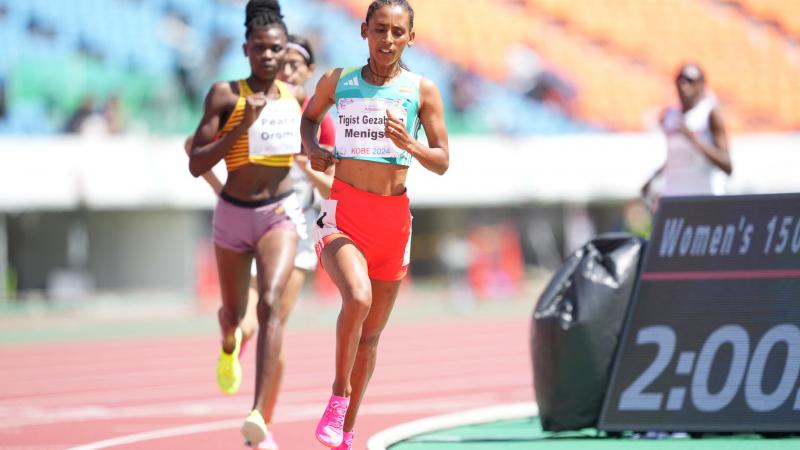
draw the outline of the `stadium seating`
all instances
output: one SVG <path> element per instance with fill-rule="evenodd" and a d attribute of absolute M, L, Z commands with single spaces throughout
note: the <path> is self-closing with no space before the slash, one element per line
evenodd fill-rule
<path fill-rule="evenodd" d="M 556 0 L 525 0 L 530 17 L 549 15 L 567 23 L 580 33 L 607 42 L 623 53 L 643 61 L 655 71 L 670 76 L 680 64 L 688 60 L 698 61 L 707 69 L 711 85 L 726 104 L 725 108 L 742 117 L 748 129 L 797 129 L 800 124 L 800 68 L 796 61 L 796 50 L 792 51 L 788 42 L 775 31 L 759 27 L 740 12 L 713 3 L 693 0 L 672 0 L 668 2 L 649 0 L 576 0 L 567 2 Z M 797 3 L 783 2 L 785 10 L 797 9 Z M 777 3 L 754 1 L 749 3 Z"/>
<path fill-rule="evenodd" d="M 787 33 L 792 35 L 796 38 L 800 38 L 800 3 L 795 1 L 787 0 L 730 0 L 732 3 L 737 4 L 744 8 L 747 12 L 760 19 L 773 22 L 779 26 Z"/>
<path fill-rule="evenodd" d="M 531 134 L 576 133 L 594 130 L 633 131 L 650 128 L 660 108 L 674 101 L 673 72 L 682 61 L 697 60 L 707 69 L 710 85 L 723 102 L 726 122 L 733 131 L 788 131 L 800 129 L 800 59 L 795 41 L 800 38 L 800 2 L 773 0 L 469 0 L 415 0 L 418 45 L 405 55 L 408 65 L 437 82 L 447 105 L 452 101 L 451 82 L 457 72 L 476 75 L 478 95 L 470 111 L 462 115 L 448 114 L 454 132 Z M 0 134 L 56 132 L 87 94 L 102 102 L 108 95 L 120 95 L 133 128 L 162 133 L 189 132 L 199 118 L 199 103 L 211 80 L 241 77 L 248 65 L 241 55 L 243 2 L 219 0 L 0 0 L 0 81 L 6 84 L 9 117 L 0 123 Z M 367 53 L 357 31 L 370 0 L 281 0 L 290 30 L 318 37 L 322 67 L 362 64 Z M 534 54 L 539 68 L 531 69 L 531 80 L 539 73 L 551 75 L 571 91 L 568 101 L 533 101 L 508 79 L 515 63 L 508 51 L 524 47 Z M 208 50 L 215 39 L 230 39 L 230 44 L 211 74 L 205 68 Z M 180 80 L 178 64 L 191 79 Z"/>
<path fill-rule="evenodd" d="M 201 61 L 213 35 L 228 37 L 233 43 L 222 58 L 214 79 L 239 77 L 248 70 L 239 46 L 243 33 L 243 12 L 241 6 L 215 0 L 85 0 L 66 1 L 34 0 L 14 2 L 0 0 L 0 5 L 6 12 L 0 19 L 0 80 L 6 80 L 10 118 L 0 122 L 0 134 L 54 133 L 60 130 L 70 114 L 85 96 L 92 96 L 99 104 L 109 95 L 121 95 L 127 117 L 139 127 L 155 132 L 189 132 L 200 115 L 197 105 L 182 96 L 175 74 L 175 60 L 180 57 Z M 453 127 L 462 132 L 499 131 L 511 133 L 572 133 L 594 129 L 588 125 L 570 119 L 561 112 L 524 98 L 488 79 L 482 81 L 482 91 L 491 93 L 478 101 L 472 127 Z M 362 64 L 367 52 L 358 35 L 359 20 L 343 12 L 341 7 L 321 3 L 314 5 L 324 14 L 308 15 L 304 0 L 283 0 L 282 5 L 291 30 L 312 31 L 321 37 L 326 47 L 318 50 L 333 65 Z M 409 53 L 408 63 L 436 81 L 441 88 L 446 102 L 449 98 L 449 78 L 456 70 L 454 64 L 445 64 L 430 51 L 422 50 Z M 182 21 L 188 26 L 185 36 L 176 35 Z M 191 47 L 183 53 L 180 45 Z"/>
<path fill-rule="evenodd" d="M 527 44 L 541 56 L 545 64 L 575 84 L 579 93 L 577 114 L 584 121 L 614 130 L 636 130 L 646 127 L 655 110 L 674 99 L 673 75 L 679 65 L 688 60 L 698 61 L 707 69 L 710 85 L 723 102 L 728 126 L 735 131 L 795 130 L 800 128 L 800 69 L 796 49 L 778 32 L 761 26 L 748 13 L 778 21 L 789 31 L 800 16 L 800 3 L 786 0 L 741 0 L 745 7 L 737 11 L 718 2 L 694 0 L 530 0 L 500 2 L 487 0 L 471 0 L 468 5 L 455 0 L 415 1 L 418 35 L 439 55 L 478 72 L 491 79 L 501 80 L 508 74 L 504 57 L 509 47 L 519 43 Z M 354 14 L 362 14 L 370 0 L 336 0 Z"/>

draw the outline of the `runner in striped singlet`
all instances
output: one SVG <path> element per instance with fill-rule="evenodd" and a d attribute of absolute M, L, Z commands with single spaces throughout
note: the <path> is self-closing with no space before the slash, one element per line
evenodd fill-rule
<path fill-rule="evenodd" d="M 298 222 L 304 218 L 289 175 L 294 156 L 301 148 L 299 132 L 300 107 L 287 84 L 277 80 L 287 52 L 288 34 L 277 0 L 250 0 L 247 5 L 244 52 L 250 62 L 251 74 L 246 80 L 214 83 L 206 98 L 204 115 L 195 133 L 190 158 L 190 171 L 195 177 L 206 173 L 220 160 L 225 159 L 228 175 L 214 213 L 213 232 L 222 297 L 219 319 L 222 336 L 222 347 L 217 367 L 217 381 L 222 391 L 229 394 L 237 393 L 242 377 L 238 356 L 242 340 L 240 324 L 246 310 L 251 261 L 255 256 L 258 284 L 258 336 L 256 346 L 256 376 L 253 408 L 241 428 L 247 444 L 261 448 L 277 448 L 262 414 L 268 407 L 271 389 L 280 375 L 279 358 L 283 333 L 281 319 L 283 306 L 280 301 L 292 270 L 298 239 Z"/>

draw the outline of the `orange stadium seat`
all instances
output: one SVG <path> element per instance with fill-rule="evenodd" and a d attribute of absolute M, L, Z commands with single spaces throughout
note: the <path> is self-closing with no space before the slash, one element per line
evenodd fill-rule
<path fill-rule="evenodd" d="M 761 19 L 776 22 L 788 33 L 800 38 L 800 2 L 793 0 L 738 0 L 738 4 L 744 7 L 748 12 Z"/>
<path fill-rule="evenodd" d="M 415 1 L 417 32 L 420 40 L 441 55 L 492 79 L 502 81 L 508 72 L 506 57 L 509 48 L 516 44 L 528 44 L 543 57 L 547 65 L 574 83 L 579 93 L 577 111 L 579 116 L 593 123 L 620 130 L 637 130 L 643 127 L 643 112 L 663 104 L 668 97 L 669 86 L 654 80 L 650 75 L 637 72 L 634 68 L 604 58 L 602 52 L 576 42 L 564 30 L 558 31 L 558 39 L 553 39 L 542 31 L 553 27 L 540 20 L 533 20 L 525 14 L 517 14 L 510 8 L 498 7 L 497 3 L 489 0 L 471 0 L 469 8 L 463 8 L 463 2 L 456 0 Z M 364 11 L 370 0 L 339 0 L 353 11 Z M 452 37 L 455 29 L 460 36 L 457 40 Z M 626 96 L 631 92 L 637 92 L 635 96 Z"/>
<path fill-rule="evenodd" d="M 756 27 L 740 14 L 727 8 L 693 0 L 673 0 L 666 2 L 654 0 L 525 0 L 529 16 L 546 15 L 557 18 L 582 33 L 608 42 L 621 50 L 644 60 L 662 72 L 670 75 L 681 62 L 688 60 L 698 61 L 707 68 L 711 85 L 737 114 L 741 114 L 755 128 L 796 129 L 800 120 L 800 69 L 787 42 L 773 31 Z M 750 0 L 756 4 L 762 0 Z"/>
<path fill-rule="evenodd" d="M 413 3 L 416 13 L 415 27 L 421 37 L 421 41 L 441 55 L 446 57 L 495 80 L 501 80 L 506 73 L 505 58 L 505 50 L 515 42 L 520 40 L 521 30 L 511 33 L 485 33 L 487 24 L 500 24 L 497 19 L 502 18 L 493 2 L 481 0 L 471 1 L 468 9 L 461 0 L 436 0 L 434 1 L 418 1 Z M 338 0 L 334 3 L 345 5 L 357 17 L 361 17 L 372 0 Z M 453 39 L 453 32 L 460 33 L 459 39 Z"/>
<path fill-rule="evenodd" d="M 508 72 L 506 57 L 509 47 L 521 44 L 529 45 L 542 59 L 543 65 L 557 72 L 574 84 L 578 92 L 576 114 L 584 120 L 618 130 L 641 130 L 654 110 L 674 100 L 673 74 L 680 63 L 691 60 L 701 63 L 707 70 L 710 85 L 723 101 L 727 125 L 734 131 L 800 130 L 800 65 L 797 53 L 779 33 L 753 24 L 741 13 L 729 8 L 695 0 L 522 0 L 522 9 L 510 3 L 487 0 L 470 0 L 468 9 L 460 0 L 417 0 L 413 4 L 417 12 L 416 25 L 419 41 L 441 56 L 502 83 Z M 758 3 L 764 9 L 752 12 L 760 14 L 787 14 L 789 6 L 779 9 L 777 0 L 740 0 L 744 3 Z M 371 0 L 331 0 L 347 7 L 359 18 Z"/>
<path fill-rule="evenodd" d="M 527 41 L 540 55 L 560 69 L 559 72 L 568 74 L 576 84 L 579 90 L 578 103 L 583 116 L 605 124 L 613 129 L 624 130 L 632 130 L 643 129 L 644 114 L 663 105 L 670 99 L 670 85 L 632 64 L 619 61 L 609 57 L 603 49 L 596 48 L 575 38 L 565 30 L 534 17 L 528 20 L 534 24 L 526 37 Z"/>

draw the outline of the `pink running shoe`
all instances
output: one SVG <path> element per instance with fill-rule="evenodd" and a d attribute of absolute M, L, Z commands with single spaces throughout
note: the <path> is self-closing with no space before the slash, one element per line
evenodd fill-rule
<path fill-rule="evenodd" d="M 344 432 L 343 435 L 343 439 L 342 444 L 334 449 L 335 450 L 352 450 L 352 445 L 354 437 L 354 432 Z"/>
<path fill-rule="evenodd" d="M 258 445 L 257 450 L 279 450 L 278 446 L 271 431 L 269 429 L 266 434 L 265 439 Z"/>
<path fill-rule="evenodd" d="M 324 445 L 331 448 L 339 447 L 343 441 L 343 426 L 350 399 L 347 397 L 343 397 L 332 395 L 325 411 L 317 426 L 315 435 L 318 441 Z"/>

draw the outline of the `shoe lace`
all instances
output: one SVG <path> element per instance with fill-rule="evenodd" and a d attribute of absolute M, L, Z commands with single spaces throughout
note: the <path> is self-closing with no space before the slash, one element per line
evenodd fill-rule
<path fill-rule="evenodd" d="M 347 409 L 346 405 L 336 402 L 332 402 L 328 407 L 326 413 L 327 421 L 335 426 L 340 429 L 343 427 L 345 417 Z"/>

